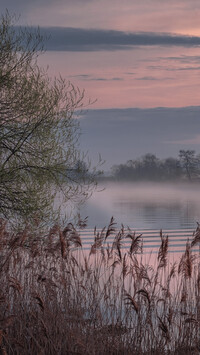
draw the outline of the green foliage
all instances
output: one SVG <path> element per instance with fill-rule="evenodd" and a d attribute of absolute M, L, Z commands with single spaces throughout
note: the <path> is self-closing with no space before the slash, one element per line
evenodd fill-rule
<path fill-rule="evenodd" d="M 23 216 L 32 216 L 36 214 L 41 217 L 50 216 L 52 211 L 52 205 L 55 194 L 60 188 L 67 200 L 85 196 L 94 180 L 93 174 L 86 174 L 88 167 L 82 172 L 75 173 L 77 161 L 82 161 L 83 157 L 78 150 L 79 125 L 74 116 L 77 109 L 82 109 L 84 93 L 62 78 L 51 80 L 48 76 L 47 72 L 38 66 L 37 57 L 42 51 L 43 39 L 38 31 L 23 30 L 15 26 L 15 19 L 7 13 L 0 18 L 0 214 L 7 218 L 14 215 Z"/>

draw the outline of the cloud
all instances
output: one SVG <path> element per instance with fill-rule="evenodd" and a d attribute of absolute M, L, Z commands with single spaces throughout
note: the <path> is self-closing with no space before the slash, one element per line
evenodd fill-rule
<path fill-rule="evenodd" d="M 159 60 L 170 61 L 178 61 L 182 63 L 192 63 L 190 62 L 198 64 L 200 61 L 200 56 L 196 55 L 197 56 L 180 55 L 182 56 L 174 56 L 164 57 L 160 57 L 156 58 Z"/>
<path fill-rule="evenodd" d="M 76 75 L 71 75 L 68 77 L 73 78 L 88 79 L 92 76 L 89 74 L 78 74 Z"/>
<path fill-rule="evenodd" d="M 123 81 L 124 79 L 119 77 L 107 78 L 101 77 L 97 77 L 99 78 L 93 78 L 88 80 L 95 81 Z"/>
<path fill-rule="evenodd" d="M 186 145 L 198 145 L 199 147 L 200 143 L 200 134 L 197 135 L 196 135 L 193 137 L 188 139 L 178 140 L 171 141 L 167 141 L 164 143 L 171 144 L 179 144 L 183 146 Z"/>
<path fill-rule="evenodd" d="M 146 67 L 151 70 L 158 70 L 173 71 L 171 72 L 176 71 L 191 71 L 200 70 L 200 66 L 195 66 L 179 67 L 173 67 L 158 65 L 153 65 Z"/>
<path fill-rule="evenodd" d="M 92 75 L 88 74 L 78 74 L 76 75 L 72 75 L 68 77 L 73 78 L 77 78 L 88 81 L 123 81 L 124 79 L 120 77 L 113 77 L 109 78 L 108 76 L 108 78 L 104 77 L 93 77 Z"/>
<path fill-rule="evenodd" d="M 140 46 L 172 46 L 195 47 L 200 46 L 200 37 L 196 36 L 188 36 L 175 34 L 165 33 L 139 32 L 127 32 L 112 30 L 91 29 L 87 29 L 67 27 L 40 27 L 41 34 L 45 37 L 50 37 L 45 43 L 46 50 L 53 51 L 100 51 L 105 50 L 109 51 L 120 50 L 128 50 Z M 32 26 L 30 29 L 34 29 Z"/>
<path fill-rule="evenodd" d="M 172 68 L 168 68 L 165 70 L 172 71 L 185 71 L 196 70 L 200 70 L 200 66 L 196 66 L 198 67 L 186 67 Z"/>
<path fill-rule="evenodd" d="M 174 78 L 169 77 L 165 77 L 159 78 L 151 76 L 146 76 L 142 77 L 136 78 L 136 80 L 153 81 L 159 81 L 170 80 L 174 80 Z"/>
<path fill-rule="evenodd" d="M 30 10 L 35 7 L 38 6 L 42 7 L 47 6 L 53 4 L 55 4 L 55 0 L 36 0 L 32 1 L 22 0 L 17 0 L 17 4 L 16 3 L 16 1 L 12 0 L 1 0 L 1 4 L 2 8 L 8 8 L 16 11 L 16 4 L 17 5 L 17 9 L 20 10 L 26 8 L 27 8 Z M 75 0 L 77 1 L 71 0 L 56 0 L 56 5 L 60 5 L 63 4 L 79 6 L 84 3 L 91 3 L 95 0 Z"/>
<path fill-rule="evenodd" d="M 92 78 L 90 78 L 86 80 L 93 81 L 121 81 L 125 79 L 118 77 L 109 78 L 101 77 L 94 78 L 96 77 Z"/>

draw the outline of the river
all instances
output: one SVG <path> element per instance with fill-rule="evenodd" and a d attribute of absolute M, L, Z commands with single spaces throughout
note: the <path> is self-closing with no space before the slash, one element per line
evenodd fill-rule
<path fill-rule="evenodd" d="M 169 236 L 170 246 L 170 251 L 179 252 L 183 252 L 188 238 L 191 239 L 198 222 L 200 222 L 200 184 L 178 183 L 171 184 L 159 183 L 109 183 L 100 184 L 97 190 L 92 196 L 79 210 L 82 218 L 88 217 L 88 222 L 87 227 L 83 233 L 83 238 L 85 245 L 89 247 L 93 238 L 93 230 L 95 226 L 100 229 L 107 225 L 113 215 L 116 224 L 116 228 L 120 228 L 122 224 L 129 227 L 138 234 L 142 233 L 144 244 L 144 250 L 157 250 L 160 243 L 160 229 L 162 229 L 164 234 Z"/>

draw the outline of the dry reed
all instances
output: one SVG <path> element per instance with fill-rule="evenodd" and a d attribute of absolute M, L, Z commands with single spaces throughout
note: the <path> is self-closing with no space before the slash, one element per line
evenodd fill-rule
<path fill-rule="evenodd" d="M 170 265 L 168 261 L 168 238 L 160 231 L 161 244 L 154 267 L 142 257 L 142 237 L 129 229 L 125 231 L 124 226 L 117 232 L 113 218 L 108 226 L 100 232 L 94 231 L 94 242 L 88 252 L 83 250 L 80 234 L 81 229 L 86 227 L 86 221 L 78 221 L 78 230 L 70 223 L 63 229 L 56 225 L 46 234 L 26 227 L 23 231 L 16 233 L 8 230 L 5 221 L 0 220 L 0 348 L 1 354 L 42 354 L 52 355 L 77 354 L 171 354 L 200 354 L 200 254 L 192 252 L 192 248 L 199 243 L 200 230 L 198 225 L 191 243 L 187 243 L 185 252 L 178 265 L 174 263 Z M 129 240 L 128 249 L 123 247 Z"/>

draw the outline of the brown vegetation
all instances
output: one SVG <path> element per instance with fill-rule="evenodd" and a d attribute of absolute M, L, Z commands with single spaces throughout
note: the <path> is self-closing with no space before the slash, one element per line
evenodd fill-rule
<path fill-rule="evenodd" d="M 26 226 L 23 231 L 11 232 L 2 219 L 0 223 L 0 340 L 1 354 L 35 354 L 39 355 L 46 354 L 152 354 L 200 354 L 200 262 L 199 255 L 192 252 L 192 248 L 199 242 L 200 230 L 198 225 L 192 243 L 187 243 L 185 252 L 178 263 L 170 264 L 168 257 L 168 238 L 161 233 L 161 244 L 154 267 L 149 264 L 142 254 L 142 239 L 130 230 L 126 231 L 122 226 L 121 231 L 116 232 L 113 218 L 108 227 L 99 232 L 94 231 L 94 242 L 89 251 L 83 249 L 80 234 L 80 227 L 85 227 L 85 222 L 80 222 L 77 231 L 71 223 L 62 229 L 56 224 L 47 234 L 40 232 L 36 224 L 34 231 Z M 129 249 L 123 249 L 124 240 L 130 240 Z"/>

